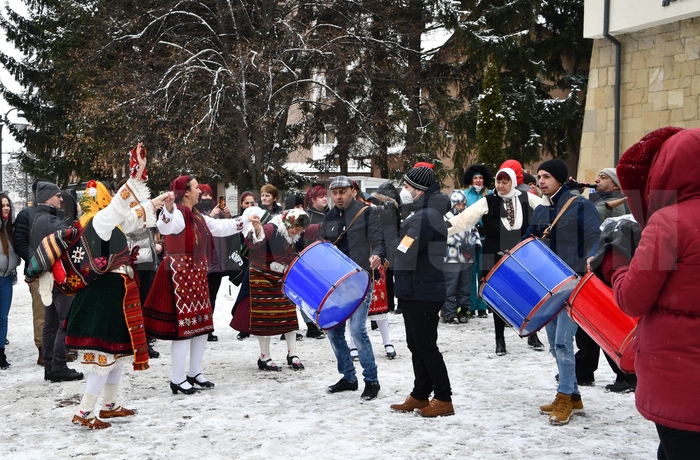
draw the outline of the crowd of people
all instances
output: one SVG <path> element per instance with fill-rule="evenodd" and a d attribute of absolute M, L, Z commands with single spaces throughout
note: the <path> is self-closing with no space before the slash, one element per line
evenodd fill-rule
<path fill-rule="evenodd" d="M 110 427 L 104 419 L 133 416 L 136 412 L 119 404 L 117 392 L 125 362 L 142 371 L 159 354 L 153 347 L 155 340 L 171 341 L 171 375 L 169 387 L 173 394 L 189 395 L 216 387 L 203 373 L 206 343 L 216 341 L 213 315 L 218 291 L 226 277 L 241 288 L 232 307 L 230 327 L 238 331 L 238 340 L 257 337 L 260 349 L 256 367 L 262 372 L 282 370 L 271 354 L 272 338 L 279 335 L 287 347 L 284 362 L 295 371 L 306 370 L 295 345 L 301 338 L 298 312 L 306 324 L 306 338 L 327 339 L 336 357 L 339 381 L 327 387 L 329 394 L 359 390 L 355 360 L 360 362 L 364 384 L 361 399 L 373 401 L 381 390 L 375 353 L 366 326 L 380 330 L 386 359 L 396 357 L 386 314 L 402 313 L 415 382 L 404 402 L 391 405 L 391 410 L 433 417 L 455 414 L 448 368 L 438 347 L 438 329 L 493 316 L 496 356 L 507 354 L 504 331 L 510 321 L 479 295 L 479 289 L 512 248 L 532 237 L 544 242 L 579 278 L 592 269 L 591 262 L 597 259 L 595 271 L 613 290 L 623 311 L 641 317 L 636 342 L 638 374 L 622 371 L 613 356 L 605 355 L 617 379 L 605 388 L 615 393 L 639 390 L 637 404 L 641 413 L 656 423 L 660 438 L 659 458 L 680 458 L 690 452 L 697 453 L 700 426 L 695 405 L 682 406 L 674 396 L 693 389 L 669 382 L 694 366 L 656 358 L 671 355 L 658 330 L 684 330 L 696 315 L 693 307 L 669 291 L 668 284 L 693 297 L 686 279 L 695 254 L 687 238 L 697 226 L 679 216 L 693 216 L 694 192 L 689 177 L 695 162 L 678 159 L 700 140 L 697 130 L 667 130 L 627 151 L 618 168 L 602 168 L 593 185 L 575 181 L 562 160 L 546 160 L 537 167 L 536 177 L 526 174 L 518 160 L 508 160 L 494 173 L 484 164 L 469 165 L 462 180 L 466 187 L 444 195 L 430 163 L 417 164 L 404 175 L 400 190 L 389 180 L 368 195 L 349 176 L 335 176 L 327 189 L 319 182 L 302 194 L 291 193 L 280 206 L 278 188 L 266 183 L 258 192 L 241 192 L 236 214 L 222 201 L 215 203 L 213 189 L 187 174 L 174 179 L 169 191 L 152 199 L 147 184 L 146 153 L 142 143 L 132 150 L 132 174 L 113 191 L 108 184 L 90 181 L 79 202 L 83 214 L 68 210 L 58 185 L 38 178 L 32 186 L 36 202 L 13 218 L 10 197 L 0 192 L 0 342 L 0 369 L 12 368 L 6 353 L 8 318 L 20 257 L 25 263 L 25 278 L 32 296 L 34 342 L 46 381 L 57 382 L 84 379 L 84 374 L 68 367 L 70 349 L 87 376 L 85 391 L 72 423 L 96 430 Z M 298 255 L 320 240 L 328 242 L 370 276 L 367 288 L 341 322 L 323 330 L 312 313 L 287 297 L 283 283 Z M 601 347 L 562 308 L 543 328 L 558 371 L 554 401 L 538 407 L 552 425 L 568 424 L 572 415 L 585 412 L 580 387 L 594 385 Z M 631 214 L 639 224 L 638 241 L 621 251 L 602 230 L 609 221 Z M 536 352 L 546 349 L 535 331 L 526 341 Z M 658 252 L 662 235 L 672 235 L 673 251 Z M 594 187 L 588 198 L 580 195 L 585 187 Z M 638 168 L 646 168 L 643 180 L 635 174 Z"/>

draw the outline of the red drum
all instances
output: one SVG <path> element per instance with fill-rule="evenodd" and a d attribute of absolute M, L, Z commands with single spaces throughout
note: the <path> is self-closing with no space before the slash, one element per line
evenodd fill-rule
<path fill-rule="evenodd" d="M 634 373 L 635 353 L 630 344 L 635 336 L 638 319 L 627 316 L 616 303 L 612 289 L 606 285 L 592 273 L 588 273 L 577 285 L 571 295 L 566 305 L 567 310 L 573 321 L 577 323 L 615 362 L 624 372 Z"/>

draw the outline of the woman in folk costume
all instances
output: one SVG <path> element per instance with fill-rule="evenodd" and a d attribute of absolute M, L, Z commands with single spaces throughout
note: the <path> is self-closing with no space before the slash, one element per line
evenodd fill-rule
<path fill-rule="evenodd" d="M 213 249 L 212 236 L 223 237 L 240 232 L 244 229 L 244 219 L 240 217 L 229 219 L 213 219 L 200 213 L 194 206 L 198 203 L 201 192 L 197 180 L 190 176 L 180 176 L 172 182 L 171 189 L 174 194 L 174 201 L 167 201 L 156 226 L 164 238 L 166 255 L 158 270 L 151 290 L 144 306 L 145 325 L 149 335 L 159 339 L 172 341 L 171 348 L 172 371 L 170 388 L 173 393 L 193 394 L 201 389 L 194 386 L 213 389 L 214 385 L 201 374 L 201 366 L 209 333 L 214 331 L 207 276 L 209 264 Z M 185 366 L 188 348 L 190 352 L 189 369 L 185 379 Z M 258 216 L 249 216 L 248 221 L 259 222 Z"/>
<path fill-rule="evenodd" d="M 516 173 L 510 168 L 503 168 L 496 174 L 496 194 L 488 195 L 480 199 L 461 213 L 449 219 L 451 226 L 448 230 L 448 236 L 470 229 L 482 219 L 483 225 L 482 237 L 484 236 L 481 272 L 481 277 L 485 277 L 503 255 L 503 251 L 510 249 L 518 244 L 529 224 L 529 220 L 533 210 L 539 205 L 541 200 L 535 195 L 530 193 L 522 193 L 515 188 L 517 182 Z M 504 336 L 505 322 L 499 315 L 494 313 L 494 321 L 496 341 L 496 355 L 501 356 L 506 354 L 506 349 Z"/>
<path fill-rule="evenodd" d="M 301 235 L 310 223 L 310 216 L 302 209 L 291 209 L 272 217 L 271 221 L 264 225 L 254 221 L 253 231 L 246 237 L 246 244 L 249 248 L 250 268 L 243 283 L 234 307 L 235 311 L 231 324 L 234 329 L 258 336 L 260 351 L 258 366 L 260 370 L 281 371 L 280 367 L 272 361 L 270 353 L 270 337 L 283 332 L 288 346 L 287 364 L 295 370 L 305 369 L 296 352 L 296 331 L 298 327 L 296 307 L 284 294 L 282 280 L 286 267 L 295 259 L 297 250 L 303 246 Z"/>
<path fill-rule="evenodd" d="M 137 412 L 117 404 L 117 391 L 125 362 L 132 362 L 134 370 L 144 370 L 149 367 L 147 346 L 137 282 L 134 278 L 133 259 L 124 233 L 156 224 L 156 209 L 160 209 L 171 194 L 167 193 L 149 201 L 150 191 L 146 185 L 145 150 L 140 142 L 131 155 L 138 157 L 138 166 L 132 170 L 132 175 L 112 199 L 102 183 L 90 181 L 80 203 L 84 212 L 76 228 L 69 228 L 65 241 L 70 243 L 59 260 L 52 268 L 56 286 L 66 293 L 76 292 L 67 321 L 66 344 L 69 348 L 79 350 L 79 358 L 87 375 L 86 389 L 72 423 L 94 429 L 107 428 L 111 425 L 96 418 L 95 407 L 99 394 L 103 393 L 103 402 L 98 415 L 102 419 L 130 416 Z M 41 248 L 51 239 L 51 234 L 37 250 L 37 255 L 32 262 L 47 252 Z"/>

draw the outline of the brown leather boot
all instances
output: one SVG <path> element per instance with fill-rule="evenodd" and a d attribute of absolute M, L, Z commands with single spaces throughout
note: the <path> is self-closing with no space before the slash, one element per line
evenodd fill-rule
<path fill-rule="evenodd" d="M 452 402 L 447 402 L 438 400 L 434 398 L 430 401 L 429 405 L 423 408 L 416 409 L 416 412 L 420 415 L 424 417 L 433 417 L 454 415 L 454 411 L 453 407 Z"/>
<path fill-rule="evenodd" d="M 38 354 L 37 365 L 44 367 L 44 363 L 43 352 L 41 345 L 39 348 L 38 346 Z"/>
<path fill-rule="evenodd" d="M 406 399 L 404 403 L 398 404 L 394 404 L 390 406 L 391 409 L 398 412 L 412 412 L 416 409 L 423 408 L 429 405 L 429 400 L 420 400 L 416 399 L 409 395 Z"/>

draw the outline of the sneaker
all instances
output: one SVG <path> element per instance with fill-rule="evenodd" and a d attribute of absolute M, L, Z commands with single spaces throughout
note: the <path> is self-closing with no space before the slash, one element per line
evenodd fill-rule
<path fill-rule="evenodd" d="M 358 388 L 358 384 L 357 380 L 355 381 L 350 381 L 343 378 L 335 384 L 328 387 L 327 390 L 330 393 L 336 393 L 346 391 L 356 391 Z"/>
<path fill-rule="evenodd" d="M 456 317 L 452 317 L 454 318 L 446 319 L 448 318 L 443 318 L 442 322 L 448 324 L 459 324 L 460 322 L 458 318 Z"/>
<path fill-rule="evenodd" d="M 537 333 L 534 334 L 528 337 L 528 345 L 532 347 L 534 350 L 539 351 L 544 351 L 545 346 L 544 345 L 540 340 L 537 335 Z"/>
<path fill-rule="evenodd" d="M 580 394 L 571 394 L 572 409 L 572 413 L 576 415 L 585 415 L 584 408 Z M 546 405 L 540 406 L 540 413 L 544 415 L 549 415 L 554 409 L 556 407 L 557 399 L 561 393 L 557 393 L 557 397 L 555 399 L 552 403 Z"/>
<path fill-rule="evenodd" d="M 103 422 L 96 417 L 86 418 L 81 417 L 78 415 L 74 415 L 72 422 L 73 424 L 87 427 L 90 429 L 102 429 L 109 428 L 112 424 L 105 422 Z"/>
<path fill-rule="evenodd" d="M 423 417 L 430 417 L 447 416 L 454 415 L 454 411 L 453 407 L 452 402 L 447 402 L 438 400 L 433 398 L 426 407 L 418 408 L 414 411 L 419 415 Z"/>
<path fill-rule="evenodd" d="M 624 380 L 617 378 L 613 384 L 609 384 L 605 386 L 606 391 L 618 393 L 624 393 L 635 392 L 637 384 L 637 380 L 635 376 L 635 378 L 628 378 Z"/>
<path fill-rule="evenodd" d="M 50 373 L 50 380 L 55 383 L 58 382 L 68 381 L 83 380 L 83 373 L 78 372 L 73 369 L 66 368 L 58 371 L 54 371 Z"/>
<path fill-rule="evenodd" d="M 429 400 L 420 400 L 416 399 L 409 395 L 403 403 L 390 405 L 390 407 L 393 411 L 400 412 L 412 412 L 416 409 L 424 408 L 430 404 Z"/>
<path fill-rule="evenodd" d="M 570 417 L 573 411 L 573 405 L 571 395 L 561 394 L 563 393 L 557 393 L 555 400 L 553 409 L 549 415 L 549 422 L 553 425 L 564 425 L 569 423 Z"/>
<path fill-rule="evenodd" d="M 365 388 L 361 396 L 362 399 L 367 401 L 372 400 L 377 398 L 380 388 L 380 384 L 377 382 L 365 382 Z"/>
<path fill-rule="evenodd" d="M 457 318 L 459 323 L 468 323 L 469 321 L 469 317 L 465 315 L 461 315 L 460 313 Z"/>
<path fill-rule="evenodd" d="M 486 310 L 478 310 L 478 318 L 487 318 L 488 316 Z"/>

